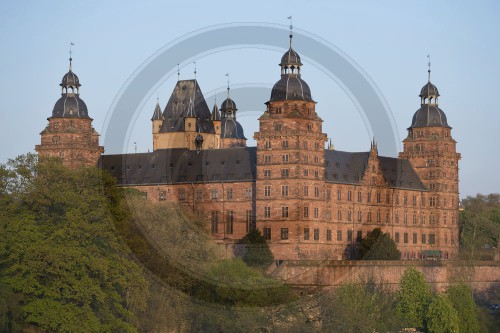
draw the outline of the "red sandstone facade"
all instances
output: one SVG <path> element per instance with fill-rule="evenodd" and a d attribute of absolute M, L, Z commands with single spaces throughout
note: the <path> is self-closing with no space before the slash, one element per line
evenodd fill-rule
<path fill-rule="evenodd" d="M 159 133 L 169 138 L 185 137 L 186 123 L 192 122 L 189 139 L 173 141 L 173 146 L 169 148 L 167 139 L 151 153 L 101 156 L 100 165 L 116 177 L 121 186 L 133 187 L 144 192 L 149 200 L 175 202 L 188 206 L 206 218 L 208 229 L 215 241 L 231 244 L 242 238 L 251 228 L 257 228 L 263 233 L 276 259 L 329 259 L 340 260 L 355 257 L 358 241 L 377 226 L 390 234 L 401 250 L 403 259 L 418 259 L 426 257 L 454 258 L 458 250 L 458 162 L 460 158 L 444 113 L 436 104 L 439 94 L 436 87 L 429 82 L 421 89 L 421 108 L 415 113 L 404 144 L 404 151 L 396 158 L 379 156 L 376 143 L 372 142 L 370 150 L 364 153 L 348 153 L 324 148 L 327 136 L 322 130 L 322 120 L 316 112 L 316 106 L 306 82 L 301 79 L 301 64 L 299 55 L 290 47 L 281 60 L 281 78 L 273 88 L 267 108 L 259 120 L 259 131 L 254 134 L 257 148 L 248 148 L 241 126 L 236 120 L 236 104 L 228 97 L 222 104 L 222 121 L 217 108 L 210 114 L 196 81 L 178 83 L 163 113 L 157 104 L 153 118 L 153 136 Z M 40 155 L 61 156 L 68 167 L 95 165 L 104 148 L 98 145 L 98 137 L 78 96 L 79 79 L 70 70 L 63 80 L 63 97 L 56 104 L 48 126 L 42 133 L 42 143 L 35 148 Z M 180 88 L 183 84 L 191 87 L 184 96 Z"/>

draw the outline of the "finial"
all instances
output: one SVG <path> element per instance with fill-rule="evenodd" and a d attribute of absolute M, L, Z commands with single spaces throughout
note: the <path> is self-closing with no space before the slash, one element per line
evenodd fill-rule
<path fill-rule="evenodd" d="M 76 45 L 72 42 L 70 42 L 69 55 L 70 56 L 69 59 L 70 64 L 69 65 L 69 69 L 71 72 L 72 68 L 72 46 Z"/>
<path fill-rule="evenodd" d="M 196 80 L 197 69 L 196 65 L 196 61 L 193 62 L 194 66 L 194 79 Z"/>
<path fill-rule="evenodd" d="M 177 71 L 178 81 L 180 81 L 180 71 L 179 62 L 177 65 Z"/>
<path fill-rule="evenodd" d="M 137 152 L 137 144 L 138 143 L 134 142 L 134 148 L 136 154 Z"/>
<path fill-rule="evenodd" d="M 227 81 L 227 96 L 229 99 L 230 95 L 229 93 L 230 91 L 230 82 L 229 73 L 226 73 Z"/>
<path fill-rule="evenodd" d="M 430 56 L 429 54 L 427 55 L 428 61 L 428 80 L 430 83 L 431 67 Z"/>
<path fill-rule="evenodd" d="M 289 36 L 290 40 L 290 50 L 292 47 L 292 41 L 293 35 L 293 31 L 292 16 L 289 16 L 288 18 L 290 21 L 290 26 L 289 24 L 290 32 Z"/>

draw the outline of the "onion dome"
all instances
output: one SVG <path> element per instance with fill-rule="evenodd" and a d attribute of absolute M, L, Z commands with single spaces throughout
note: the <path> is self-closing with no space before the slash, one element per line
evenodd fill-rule
<path fill-rule="evenodd" d="M 280 65 L 281 69 L 281 79 L 273 86 L 269 102 L 276 101 L 294 100 L 313 101 L 310 89 L 307 83 L 301 79 L 301 74 L 300 74 L 302 63 L 299 55 L 292 47 L 292 41 L 293 35 L 290 33 L 290 47 L 284 54 L 281 59 Z"/>
<path fill-rule="evenodd" d="M 270 101 L 297 100 L 313 101 L 311 96 L 311 92 L 309 87 L 307 83 L 299 77 L 291 77 L 287 76 L 281 78 L 272 88 Z"/>
<path fill-rule="evenodd" d="M 299 54 L 296 52 L 290 47 L 290 49 L 283 55 L 281 59 L 280 66 L 286 66 L 284 65 L 293 66 L 302 66 L 302 65 Z"/>
<path fill-rule="evenodd" d="M 235 118 L 237 109 L 235 102 L 228 96 L 227 99 L 222 102 L 221 107 L 221 118 Z"/>
<path fill-rule="evenodd" d="M 419 97 L 436 97 L 440 96 L 438 90 L 436 86 L 429 81 L 429 82 L 422 87 Z"/>
<path fill-rule="evenodd" d="M 62 90 L 61 97 L 55 104 L 52 113 L 52 117 L 59 118 L 89 118 L 86 104 L 79 96 L 79 91 L 80 83 L 77 75 L 72 72 L 72 58 L 70 58 L 69 72 L 64 75 L 60 84 Z"/>
<path fill-rule="evenodd" d="M 416 111 L 413 117 L 412 122 L 410 128 L 425 127 L 443 127 L 452 128 L 448 124 L 446 115 L 443 110 L 442 110 L 436 105 L 432 105 L 426 104 L 422 105 L 420 109 Z"/>
<path fill-rule="evenodd" d="M 221 137 L 223 138 L 227 138 L 242 139 L 246 140 L 243 129 L 241 125 L 236 119 L 231 117 L 232 118 L 222 118 L 221 121 Z"/>

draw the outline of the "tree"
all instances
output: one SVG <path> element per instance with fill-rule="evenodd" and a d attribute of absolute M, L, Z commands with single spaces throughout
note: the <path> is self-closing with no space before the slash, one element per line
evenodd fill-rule
<path fill-rule="evenodd" d="M 371 231 L 362 239 L 359 247 L 358 256 L 358 260 L 400 260 L 401 256 L 401 252 L 397 249 L 397 245 L 388 233 L 383 233 L 380 228 L 376 228 Z"/>
<path fill-rule="evenodd" d="M 262 235 L 259 230 L 255 229 L 250 231 L 247 235 L 242 238 L 240 242 L 246 245 L 247 250 L 243 257 L 243 261 L 248 265 L 252 267 L 266 268 L 273 262 L 274 258 L 269 248 L 265 239 Z"/>
<path fill-rule="evenodd" d="M 43 331 L 95 332 L 99 331 L 118 332 L 135 332 L 135 312 L 140 312 L 145 308 L 148 291 L 148 285 L 139 266 L 129 258 L 114 229 L 113 205 L 118 193 L 113 179 L 95 168 L 68 170 L 58 159 L 45 159 L 37 161 L 35 155 L 23 155 L 1 166 L 0 235 L 0 279 L 14 291 L 23 297 L 22 308 L 22 325 L 29 325 Z"/>
<path fill-rule="evenodd" d="M 425 320 L 428 308 L 432 300 L 433 295 L 429 285 L 426 282 L 423 274 L 414 268 L 408 268 L 401 278 L 399 286 L 400 288 L 397 294 L 397 309 L 407 321 L 410 326 L 418 328 L 425 328 Z"/>
<path fill-rule="evenodd" d="M 453 307 L 457 311 L 458 317 L 459 331 L 462 333 L 478 333 L 479 331 L 478 310 L 472 295 L 472 291 L 470 287 L 462 283 L 463 284 L 452 285 L 448 287 L 446 294 Z"/>
<path fill-rule="evenodd" d="M 354 332 L 358 333 L 387 332 L 393 332 L 400 331 L 404 326 L 404 322 L 396 310 L 395 305 L 395 301 L 391 294 L 387 291 L 375 288 L 367 284 L 359 284 L 347 283 L 340 286 L 332 292 L 321 297 L 320 302 L 322 329 L 323 332 Z"/>
<path fill-rule="evenodd" d="M 500 241 L 500 194 L 491 194 L 487 195 L 477 194 L 475 197 L 469 196 L 462 200 L 461 204 L 464 209 L 460 213 L 460 221 L 459 223 L 461 252 L 462 256 L 472 259 L 479 259 L 482 253 L 488 249 L 496 248 Z"/>
<path fill-rule="evenodd" d="M 452 303 L 447 299 L 446 295 L 437 295 L 433 300 L 429 306 L 428 312 L 426 317 L 427 327 L 429 333 L 455 333 L 462 332 L 459 328 L 459 321 L 457 311 L 453 307 Z"/>

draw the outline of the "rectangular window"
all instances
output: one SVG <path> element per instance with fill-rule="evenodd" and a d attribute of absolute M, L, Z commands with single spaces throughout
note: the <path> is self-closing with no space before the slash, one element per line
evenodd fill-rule
<path fill-rule="evenodd" d="M 404 233 L 404 243 L 407 244 L 408 242 L 408 233 Z"/>
<path fill-rule="evenodd" d="M 362 231 L 360 230 L 357 231 L 356 242 L 361 242 L 362 238 Z"/>
<path fill-rule="evenodd" d="M 288 228 L 281 228 L 281 240 L 288 240 Z"/>
<path fill-rule="evenodd" d="M 282 142 L 282 147 L 284 148 L 288 148 L 288 142 L 289 141 L 285 140 L 283 141 Z"/>
<path fill-rule="evenodd" d="M 226 213 L 226 233 L 228 234 L 232 234 L 233 232 L 234 213 L 234 211 L 230 210 L 229 210 Z"/>
<path fill-rule="evenodd" d="M 414 195 L 412 198 L 412 204 L 414 207 L 417 206 L 417 197 Z"/>
<path fill-rule="evenodd" d="M 399 243 L 399 234 L 397 231 L 395 234 L 395 243 Z"/>
<path fill-rule="evenodd" d="M 319 218 L 319 208 L 315 207 L 314 210 L 314 218 Z"/>
<path fill-rule="evenodd" d="M 282 157 L 282 162 L 288 162 L 289 160 L 289 155 L 287 154 L 283 154 Z"/>
<path fill-rule="evenodd" d="M 377 203 L 381 203 L 381 193 L 379 192 L 377 192 L 377 200 L 376 198 L 377 202 Z"/>
<path fill-rule="evenodd" d="M 184 189 L 180 189 L 178 193 L 179 199 L 180 201 L 184 201 L 186 198 L 185 190 Z"/>
<path fill-rule="evenodd" d="M 342 241 L 342 232 L 341 230 L 337 230 L 337 241 Z"/>
<path fill-rule="evenodd" d="M 367 195 L 367 202 L 370 203 L 371 203 L 371 192 L 368 192 Z"/>
<path fill-rule="evenodd" d="M 342 199 L 342 193 L 340 189 L 338 190 L 337 191 L 337 198 L 340 202 Z"/>
<path fill-rule="evenodd" d="M 270 218 L 271 216 L 271 208 L 269 207 L 264 207 L 264 218 Z"/>
<path fill-rule="evenodd" d="M 377 222 L 381 222 L 381 214 L 380 210 L 378 210 L 376 216 L 376 220 Z"/>
<path fill-rule="evenodd" d="M 352 230 L 348 230 L 348 234 L 347 239 L 348 242 L 352 242 L 353 238 L 353 232 Z"/>
<path fill-rule="evenodd" d="M 327 232 L 326 237 L 327 241 L 332 241 L 332 231 L 329 229 L 327 229 Z"/>
<path fill-rule="evenodd" d="M 281 195 L 285 197 L 288 196 L 288 186 L 286 185 L 282 185 L 281 189 L 282 191 L 281 190 Z"/>
<path fill-rule="evenodd" d="M 417 233 L 413 233 L 413 244 L 417 244 L 418 238 L 418 237 Z"/>
<path fill-rule="evenodd" d="M 404 224 L 407 224 L 408 222 L 408 215 L 406 211 L 404 214 Z"/>
<path fill-rule="evenodd" d="M 247 234 L 249 232 L 252 221 L 252 210 L 246 210 L 245 214 L 246 230 Z"/>
<path fill-rule="evenodd" d="M 211 211 L 211 233 L 213 234 L 217 234 L 218 232 L 218 217 L 219 211 Z"/>
<path fill-rule="evenodd" d="M 426 244 L 426 234 L 422 234 L 421 237 L 421 242 L 422 244 Z"/>
<path fill-rule="evenodd" d="M 372 216 L 371 211 L 368 211 L 367 214 L 367 221 L 368 223 L 372 222 Z"/>
<path fill-rule="evenodd" d="M 349 221 L 349 223 L 352 219 L 352 212 L 350 209 L 347 213 L 347 221 Z"/>
<path fill-rule="evenodd" d="M 303 207 L 303 214 L 304 218 L 308 218 L 309 216 L 309 207 Z"/>
<path fill-rule="evenodd" d="M 284 206 L 286 207 L 282 207 L 282 218 L 288 218 L 289 214 L 288 209 L 288 207 Z"/>
<path fill-rule="evenodd" d="M 266 240 L 271 240 L 271 228 L 267 227 L 265 227 L 263 231 L 263 235 L 265 239 Z"/>
<path fill-rule="evenodd" d="M 436 240 L 435 234 L 429 234 L 429 244 L 435 244 Z"/>
<path fill-rule="evenodd" d="M 203 192 L 201 190 L 197 190 L 196 193 L 196 199 L 198 200 L 202 200 Z"/>
<path fill-rule="evenodd" d="M 314 240 L 317 241 L 319 240 L 319 229 L 314 229 L 314 233 L 313 237 L 314 235 Z"/>
<path fill-rule="evenodd" d="M 340 210 L 338 210 L 338 217 L 337 218 L 339 221 L 342 220 L 342 211 Z"/>
<path fill-rule="evenodd" d="M 270 141 L 266 141 L 265 143 L 265 147 L 268 149 L 272 148 L 271 147 L 271 142 Z"/>
<path fill-rule="evenodd" d="M 281 176 L 284 178 L 288 178 L 289 176 L 289 169 L 282 169 L 281 172 Z"/>
<path fill-rule="evenodd" d="M 264 172 L 264 177 L 266 178 L 270 178 L 271 176 L 271 170 L 267 169 L 265 169 Z"/>
<path fill-rule="evenodd" d="M 315 186 L 314 189 L 314 195 L 315 197 L 319 197 L 320 196 L 320 192 L 319 187 Z"/>
<path fill-rule="evenodd" d="M 308 177 L 309 175 L 309 170 L 308 169 L 304 169 L 304 171 L 303 172 L 305 177 Z"/>
<path fill-rule="evenodd" d="M 165 201 L 167 197 L 167 192 L 165 191 L 160 191 L 159 194 L 159 200 L 161 201 Z"/>
<path fill-rule="evenodd" d="M 390 204 L 390 196 L 387 192 L 386 197 L 386 204 Z"/>
<path fill-rule="evenodd" d="M 233 189 L 227 189 L 226 193 L 226 197 L 229 201 L 230 200 L 233 198 Z"/>
<path fill-rule="evenodd" d="M 315 178 L 319 178 L 319 171 L 317 170 L 315 170 L 314 173 Z"/>
<path fill-rule="evenodd" d="M 309 235 L 310 237 L 309 232 L 309 228 L 304 228 L 304 240 L 309 240 Z"/>
<path fill-rule="evenodd" d="M 326 216 L 326 218 L 329 222 L 331 219 L 331 214 L 330 209 L 327 209 L 325 214 Z"/>
<path fill-rule="evenodd" d="M 404 197 L 404 205 L 406 206 L 408 203 L 408 196 L 405 192 Z"/>
<path fill-rule="evenodd" d="M 211 194 L 212 200 L 217 200 L 218 198 L 218 190 L 214 189 L 212 191 L 211 189 Z"/>
<path fill-rule="evenodd" d="M 303 190 L 304 196 L 308 196 L 308 186 L 304 186 Z"/>
<path fill-rule="evenodd" d="M 347 199 L 348 201 L 352 201 L 352 191 L 349 190 L 347 194 Z"/>
<path fill-rule="evenodd" d="M 245 192 L 245 196 L 247 199 L 251 199 L 252 197 L 252 188 L 246 188 Z"/>
<path fill-rule="evenodd" d="M 399 224 L 399 214 L 396 210 L 395 215 L 395 223 L 398 224 Z"/>
<path fill-rule="evenodd" d="M 357 222 L 361 222 L 362 220 L 362 212 L 359 210 L 358 209 L 357 216 Z"/>
<path fill-rule="evenodd" d="M 264 188 L 264 196 L 266 197 L 270 197 L 271 195 L 271 186 L 269 185 L 265 185 Z"/>
<path fill-rule="evenodd" d="M 388 210 L 386 213 L 386 223 L 390 223 L 390 214 Z"/>
<path fill-rule="evenodd" d="M 414 226 L 416 223 L 417 225 L 417 217 L 416 213 L 413 213 L 413 218 L 412 218 Z"/>
<path fill-rule="evenodd" d="M 326 191 L 326 199 L 329 200 L 331 199 L 331 190 L 329 187 Z"/>
<path fill-rule="evenodd" d="M 271 163 L 271 155 L 265 155 L 264 158 L 264 163 Z"/>
<path fill-rule="evenodd" d="M 362 202 L 362 193 L 360 192 L 358 192 L 357 196 L 358 202 Z"/>

